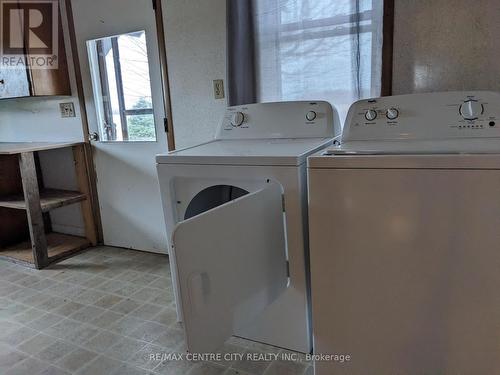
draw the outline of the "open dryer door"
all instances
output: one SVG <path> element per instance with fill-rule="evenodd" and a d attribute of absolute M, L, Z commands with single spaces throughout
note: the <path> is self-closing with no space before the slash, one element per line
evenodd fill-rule
<path fill-rule="evenodd" d="M 281 186 L 272 183 L 262 189 L 207 211 L 178 224 L 173 234 L 173 239 L 183 311 L 188 351 L 195 353 L 212 352 L 221 347 L 237 328 L 250 324 L 271 303 L 287 288 L 287 280 L 284 220 L 283 215 Z"/>

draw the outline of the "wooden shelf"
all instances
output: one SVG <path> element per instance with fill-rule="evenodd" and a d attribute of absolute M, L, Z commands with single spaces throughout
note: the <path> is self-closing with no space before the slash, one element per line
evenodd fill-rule
<path fill-rule="evenodd" d="M 81 144 L 81 142 L 59 142 L 55 143 L 49 142 L 0 142 L 0 155 L 13 155 L 28 152 L 40 151 L 47 150 L 51 150 L 61 148 L 76 146 Z"/>
<path fill-rule="evenodd" d="M 53 189 L 45 189 L 40 191 L 40 201 L 42 212 L 47 212 L 53 209 L 72 204 L 82 201 L 86 199 L 86 195 L 76 191 Z M 26 210 L 26 203 L 23 194 L 19 194 L 17 195 L 13 195 L 0 197 L 0 207 L 16 209 Z"/>
<path fill-rule="evenodd" d="M 90 246 L 90 241 L 83 237 L 52 232 L 46 234 L 47 246 L 49 262 L 65 257 L 73 253 L 84 249 Z M 15 261 L 34 265 L 33 252 L 30 239 L 21 243 L 0 249 L 0 258 L 5 257 Z"/>
<path fill-rule="evenodd" d="M 94 210 L 91 197 L 93 192 L 89 184 L 91 177 L 88 172 L 91 161 L 89 145 L 82 143 L 0 143 L 0 245 L 0 257 L 41 269 L 45 267 L 56 258 L 65 257 L 70 253 L 80 250 L 90 245 L 96 245 L 98 241 L 98 235 L 95 219 L 98 215 Z M 71 147 L 78 191 L 74 191 L 55 189 L 45 189 L 42 173 L 42 168 L 38 153 L 40 151 Z M 57 208 L 79 202 L 84 226 L 85 237 L 72 236 L 50 232 L 52 226 L 48 212 Z"/>

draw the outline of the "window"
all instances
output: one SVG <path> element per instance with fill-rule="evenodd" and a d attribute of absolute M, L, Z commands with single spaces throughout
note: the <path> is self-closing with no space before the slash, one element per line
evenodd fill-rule
<path fill-rule="evenodd" d="M 380 96 L 381 82 L 383 0 L 255 0 L 253 4 L 255 39 L 257 100 L 261 102 L 291 100 L 327 100 L 338 109 L 342 121 L 345 119 L 349 106 L 357 99 Z"/>
<path fill-rule="evenodd" d="M 150 80 L 146 40 L 144 31 L 130 33 L 96 40 L 88 41 L 88 47 L 93 83 L 95 101 L 101 133 L 101 139 L 107 141 L 156 141 L 156 135 L 152 103 Z"/>

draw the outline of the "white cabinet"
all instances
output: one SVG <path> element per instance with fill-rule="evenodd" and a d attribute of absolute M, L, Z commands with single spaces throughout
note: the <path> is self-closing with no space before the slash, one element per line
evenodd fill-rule
<path fill-rule="evenodd" d="M 24 69 L 2 69 L 0 72 L 0 98 L 12 98 L 19 97 L 30 96 L 30 86 L 28 76 L 28 71 Z"/>

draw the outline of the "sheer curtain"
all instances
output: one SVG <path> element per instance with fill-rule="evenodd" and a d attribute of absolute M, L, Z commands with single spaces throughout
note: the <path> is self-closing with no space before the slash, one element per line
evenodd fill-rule
<path fill-rule="evenodd" d="M 255 58 L 255 83 L 256 101 L 261 102 L 295 100 L 326 100 L 335 105 L 339 111 L 341 119 L 345 118 L 349 106 L 358 99 L 380 95 L 381 81 L 383 0 L 253 0 L 252 5 Z M 238 82 L 238 77 L 233 77 L 229 71 L 229 81 Z M 249 36 L 240 35 L 241 39 Z M 228 53 L 232 53 L 229 45 Z"/>

